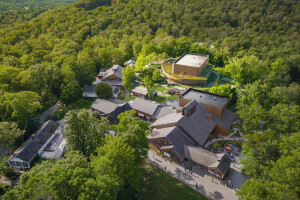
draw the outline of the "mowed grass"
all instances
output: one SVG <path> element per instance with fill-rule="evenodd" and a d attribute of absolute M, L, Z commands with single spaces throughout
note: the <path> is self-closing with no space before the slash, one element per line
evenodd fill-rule
<path fill-rule="evenodd" d="M 157 95 L 156 97 L 150 99 L 150 100 L 155 101 L 161 103 L 166 103 L 168 101 L 174 100 L 178 100 L 179 98 L 179 96 L 177 95 L 173 95 L 167 96 L 169 97 Z"/>
<path fill-rule="evenodd" d="M 149 164 L 145 167 L 143 175 L 141 191 L 139 193 L 139 199 L 142 200 L 207 200 L 207 198 L 188 186 L 176 179 L 162 171 L 156 168 Z"/>
<path fill-rule="evenodd" d="M 124 101 L 128 102 L 135 99 L 136 97 L 137 96 L 130 95 L 130 93 L 126 90 L 121 90 L 120 95 L 119 93 L 118 99 Z"/>

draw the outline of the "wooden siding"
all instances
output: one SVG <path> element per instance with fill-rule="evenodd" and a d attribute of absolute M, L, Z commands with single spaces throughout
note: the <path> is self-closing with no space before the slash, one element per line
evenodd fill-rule
<path fill-rule="evenodd" d="M 191 100 L 182 98 L 181 96 L 179 99 L 179 105 L 180 107 L 184 107 L 186 105 L 190 102 L 191 102 Z"/>
<path fill-rule="evenodd" d="M 213 131 L 213 133 L 218 135 L 227 136 L 228 134 L 228 132 L 225 128 L 218 124 L 216 124 L 216 126 Z"/>

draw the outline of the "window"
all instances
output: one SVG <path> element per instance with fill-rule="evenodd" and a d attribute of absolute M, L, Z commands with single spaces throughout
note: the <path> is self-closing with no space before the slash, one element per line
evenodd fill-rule
<path fill-rule="evenodd" d="M 11 166 L 15 166 L 15 162 L 13 161 L 9 161 L 10 165 Z"/>
<path fill-rule="evenodd" d="M 22 162 L 17 162 L 16 160 L 15 164 L 16 162 L 16 166 L 22 166 L 21 163 Z"/>

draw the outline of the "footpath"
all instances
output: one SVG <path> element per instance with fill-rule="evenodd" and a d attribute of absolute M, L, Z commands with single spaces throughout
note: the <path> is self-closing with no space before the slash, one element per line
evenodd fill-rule
<path fill-rule="evenodd" d="M 238 200 L 236 193 L 235 195 L 235 190 L 228 187 L 224 184 L 224 181 L 221 181 L 208 175 L 204 172 L 193 168 L 191 173 L 182 166 L 172 162 L 167 161 L 158 155 L 151 149 L 148 152 L 148 161 L 153 165 L 163 170 L 170 175 L 176 178 L 185 184 L 191 187 L 197 191 L 210 199 L 215 200 Z M 197 183 L 197 188 L 196 186 Z"/>

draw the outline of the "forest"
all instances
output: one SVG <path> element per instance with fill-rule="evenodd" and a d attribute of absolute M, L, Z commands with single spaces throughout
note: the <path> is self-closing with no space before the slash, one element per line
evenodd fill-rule
<path fill-rule="evenodd" d="M 248 140 L 243 144 L 243 161 L 245 174 L 250 178 L 238 193 L 240 199 L 298 199 L 300 194 L 299 184 L 300 108 L 300 22 L 300 2 L 296 0 L 244 0 L 240 1 L 188 0 L 83 0 L 68 5 L 49 10 L 41 6 L 45 1 L 38 1 L 32 4 L 34 9 L 0 14 L 0 127 L 5 130 L 9 121 L 18 131 L 17 137 L 24 132 L 27 137 L 34 132 L 39 125 L 36 120 L 40 113 L 58 100 L 67 105 L 79 100 L 82 94 L 81 89 L 84 84 L 91 84 L 94 76 L 101 68 L 123 63 L 132 57 L 136 57 L 138 71 L 147 63 L 169 57 L 177 57 L 186 52 L 208 54 L 210 58 L 210 62 L 220 74 L 227 74 L 238 82 L 238 87 L 229 91 L 233 95 L 234 109 L 242 121 L 240 128 Z M 95 159 L 105 159 L 106 150 L 114 139 L 108 139 L 97 150 L 98 154 L 90 157 L 91 152 L 86 154 L 75 147 L 70 149 L 79 150 L 82 154 L 72 152 L 81 164 L 79 172 L 70 166 L 74 173 L 87 173 L 88 169 L 101 170 L 103 166 L 92 166 Z M 49 175 L 49 181 L 52 181 L 50 174 L 59 172 L 60 164 L 74 165 L 66 158 L 56 163 L 46 163 L 45 168 L 53 168 Z M 22 186 L 12 190 L 9 194 L 13 200 L 15 192 L 21 192 L 26 199 L 26 188 L 28 183 L 25 176 L 21 181 Z M 115 187 L 128 186 L 133 182 L 132 188 L 136 187 L 134 180 L 127 176 L 129 182 L 120 186 L 121 182 L 115 181 Z M 2 0 L 0 10 L 11 10 L 10 3 L 4 4 Z M 128 145 L 127 150 L 135 157 L 135 147 Z M 87 180 L 86 187 L 93 190 L 95 185 Z M 85 195 L 78 190 L 75 196 Z M 91 179 L 96 180 L 93 174 L 88 174 Z M 106 180 L 99 180 L 99 185 L 106 187 L 100 182 Z M 102 190 L 112 191 L 111 187 Z M 35 190 L 35 195 L 42 191 Z M 45 170 L 41 167 L 34 170 Z M 27 1 L 22 1 L 24 7 Z M 72 1 L 62 1 L 67 4 Z M 122 146 L 119 141 L 114 141 Z"/>
<path fill-rule="evenodd" d="M 40 8 L 53 8 L 59 6 L 70 4 L 76 2 L 76 0 L 50 0 L 52 1 L 46 0 L 1 0 L 0 3 L 0 11 L 4 11 L 19 10 L 19 11 L 31 9 Z"/>

